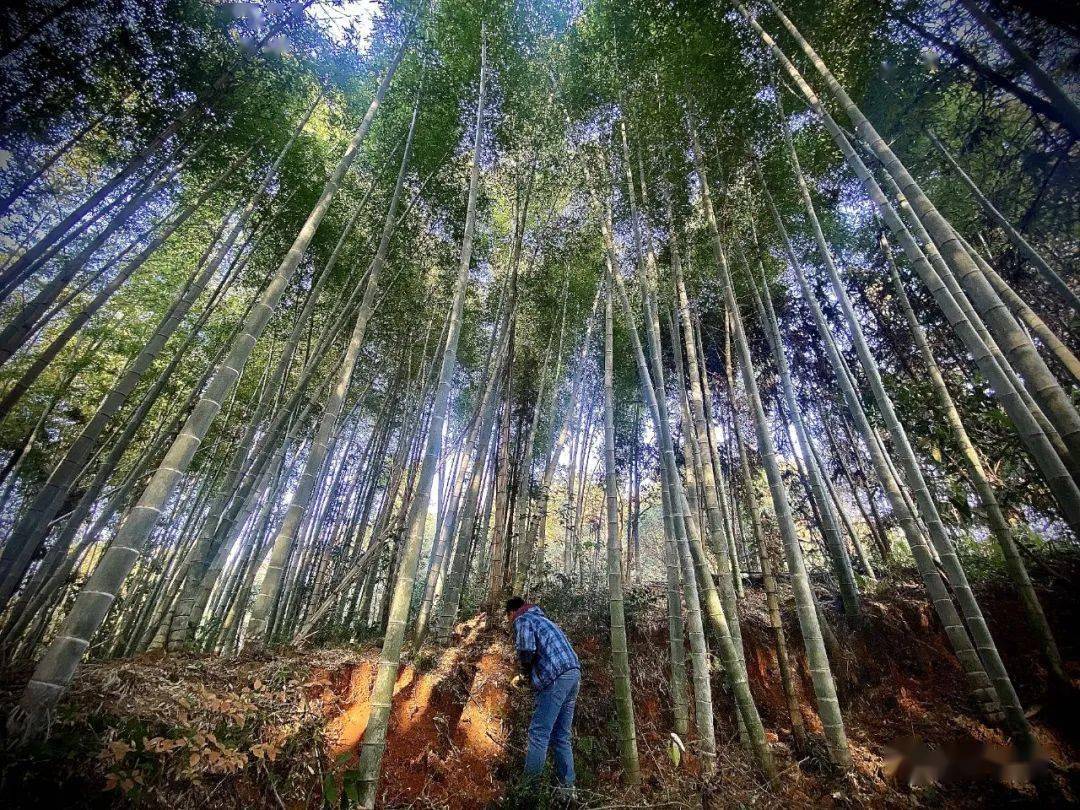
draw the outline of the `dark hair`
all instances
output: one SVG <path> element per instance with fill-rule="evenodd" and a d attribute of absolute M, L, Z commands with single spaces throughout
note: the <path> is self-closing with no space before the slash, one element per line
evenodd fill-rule
<path fill-rule="evenodd" d="M 524 599 L 519 596 L 513 596 L 505 602 L 505 612 L 510 613 L 514 612 L 521 608 L 525 603 Z"/>

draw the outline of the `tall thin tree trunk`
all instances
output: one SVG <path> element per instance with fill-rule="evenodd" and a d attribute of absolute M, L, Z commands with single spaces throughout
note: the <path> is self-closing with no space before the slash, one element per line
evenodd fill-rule
<path fill-rule="evenodd" d="M 473 155 L 464 232 L 459 265 L 453 293 L 441 363 L 416 493 L 411 503 L 405 529 L 406 535 L 389 611 L 386 632 L 371 696 L 371 715 L 362 740 L 359 767 L 359 804 L 366 808 L 375 807 L 381 760 L 385 749 L 393 692 L 406 630 L 409 609 L 430 498 L 433 477 L 440 457 L 443 427 L 446 417 L 451 383 L 457 364 L 457 349 L 465 297 L 468 285 L 476 216 L 487 72 L 487 53 L 486 32 L 481 33 L 481 61 Z"/>
<path fill-rule="evenodd" d="M 662 519 L 664 535 L 664 564 L 666 579 L 665 593 L 668 618 L 668 635 L 670 670 L 669 687 L 671 694 L 674 730 L 681 736 L 689 733 L 689 709 L 687 701 L 686 660 L 684 641 L 684 627 L 680 589 L 679 552 L 668 501 L 667 491 L 661 470 Z M 704 738 L 706 729 L 699 725 L 699 734 Z M 711 719 L 711 701 L 708 714 Z"/>
<path fill-rule="evenodd" d="M 666 464 L 661 462 L 660 468 L 663 511 L 666 530 L 670 529 L 672 538 L 671 555 L 674 559 L 674 570 L 668 576 L 682 577 L 682 589 L 686 610 L 686 632 L 689 641 L 694 702 L 694 715 L 697 740 L 705 772 L 710 773 L 715 769 L 716 747 L 709 655 L 694 564 L 688 545 L 685 526 L 681 518 L 682 506 L 676 508 Z M 678 587 L 673 591 L 669 590 L 669 600 L 674 599 L 675 605 L 669 604 L 669 611 L 681 611 L 678 601 Z M 673 658 L 673 668 L 678 664 L 683 641 L 680 634 L 677 643 L 679 648 Z M 679 690 L 677 670 L 673 670 L 673 689 Z M 669 625 L 669 643 L 676 643 L 672 636 L 676 629 Z M 640 383 L 643 389 L 649 383 L 644 380 Z M 676 712 L 680 693 L 676 692 Z"/>
<path fill-rule="evenodd" d="M 613 336 L 612 293 L 609 280 L 605 303 L 604 385 L 605 481 L 607 528 L 607 570 L 613 681 L 619 732 L 619 741 L 624 781 L 635 786 L 640 781 L 633 703 L 631 688 L 623 599 L 621 538 L 619 528 L 618 487 L 615 464 L 613 365 Z"/>

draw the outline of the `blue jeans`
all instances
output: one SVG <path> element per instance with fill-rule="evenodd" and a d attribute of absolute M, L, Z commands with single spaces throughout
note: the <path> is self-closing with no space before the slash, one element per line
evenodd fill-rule
<path fill-rule="evenodd" d="M 543 769 L 549 746 L 553 749 L 554 768 L 556 779 L 561 786 L 572 787 L 575 779 L 571 734 L 574 711 L 580 683 L 580 670 L 574 669 L 563 674 L 547 687 L 535 694 L 533 715 L 528 732 L 528 748 L 525 765 L 525 778 L 536 778 Z"/>

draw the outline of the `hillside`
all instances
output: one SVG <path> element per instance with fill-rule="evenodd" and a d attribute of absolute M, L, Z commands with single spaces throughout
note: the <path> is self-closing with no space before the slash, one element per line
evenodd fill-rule
<path fill-rule="evenodd" d="M 603 607 L 579 600 L 563 615 L 584 667 L 582 694 L 574 730 L 583 807 L 911 807 L 915 806 L 1038 807 L 1075 800 L 1080 787 L 1077 695 L 1047 695 L 1045 672 L 1024 652 L 1025 632 L 1015 600 L 1000 584 L 983 592 L 991 622 L 1023 694 L 1049 766 L 1049 779 L 1038 786 L 1008 783 L 1006 770 L 984 767 L 973 777 L 930 782 L 889 757 L 911 736 L 936 749 L 973 743 L 1006 744 L 1000 728 L 979 721 L 965 695 L 961 674 L 914 583 L 898 583 L 884 595 L 869 600 L 866 627 L 839 635 L 846 656 L 836 671 L 856 763 L 850 775 L 838 774 L 824 755 L 816 715 L 803 716 L 813 737 L 808 750 L 794 749 L 760 592 L 747 594 L 744 634 L 751 684 L 783 766 L 775 786 L 759 779 L 726 709 L 718 718 L 719 759 L 717 773 L 703 781 L 693 745 L 676 768 L 669 753 L 672 724 L 667 678 L 665 617 L 659 593 L 635 593 L 630 621 L 632 672 L 643 776 L 640 792 L 620 787 L 618 753 L 612 744 L 613 698 L 605 638 L 594 634 Z M 57 721 L 50 743 L 5 763 L 0 796 L 11 807 L 234 807 L 239 805 L 313 807 L 348 799 L 356 751 L 366 725 L 378 647 L 283 649 L 238 659 L 147 655 L 89 666 L 75 686 L 71 708 Z M 516 791 L 531 700 L 528 690 L 508 686 L 516 666 L 505 628 L 486 628 L 483 615 L 457 626 L 450 648 L 424 647 L 403 666 L 395 688 L 380 807 L 530 807 Z M 1062 627 L 1080 619 L 1071 591 L 1078 581 L 1075 563 L 1050 591 L 1039 591 Z M 801 651 L 797 651 L 803 694 L 811 689 Z M 729 705 L 719 682 L 713 684 L 717 706 Z"/>

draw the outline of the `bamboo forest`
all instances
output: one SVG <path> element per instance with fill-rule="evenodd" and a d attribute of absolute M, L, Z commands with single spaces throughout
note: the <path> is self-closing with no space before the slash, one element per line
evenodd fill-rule
<path fill-rule="evenodd" d="M 17 0 L 0 18 L 0 802 L 10 808 L 777 808 L 1056 807 L 1080 801 L 1080 18 L 1069 0 Z"/>

